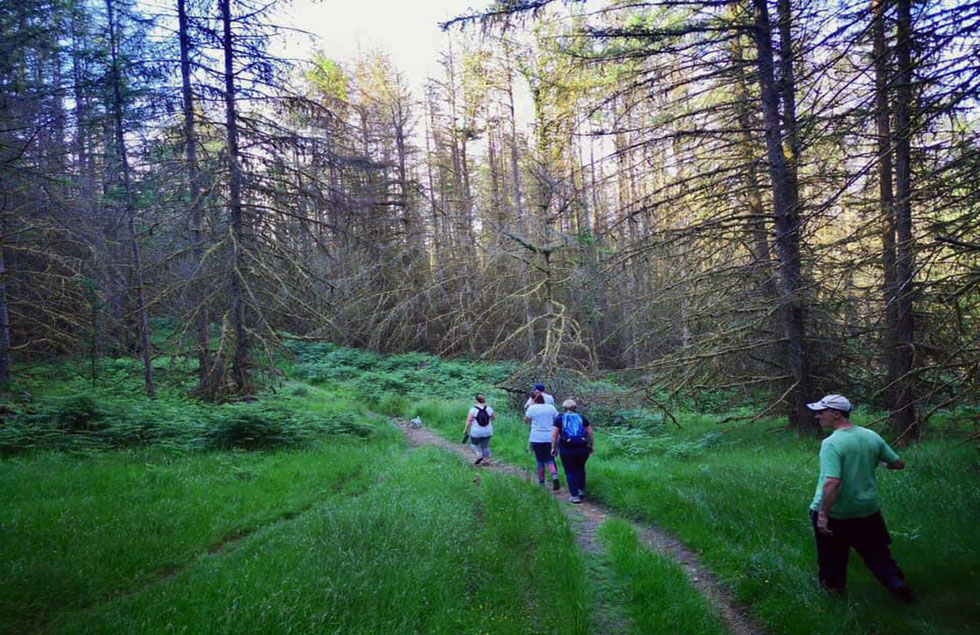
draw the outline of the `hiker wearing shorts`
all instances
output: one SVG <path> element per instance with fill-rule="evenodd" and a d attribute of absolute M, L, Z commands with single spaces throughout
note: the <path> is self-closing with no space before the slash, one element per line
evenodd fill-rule
<path fill-rule="evenodd" d="M 552 455 L 560 454 L 572 503 L 580 503 L 585 493 L 586 478 L 585 465 L 594 448 L 594 438 L 592 428 L 586 418 L 576 412 L 577 404 L 573 399 L 567 399 L 562 404 L 564 412 L 555 416 L 553 422 L 550 451 Z"/>
<path fill-rule="evenodd" d="M 489 459 L 490 455 L 489 445 L 493 432 L 492 422 L 494 415 L 492 408 L 486 405 L 486 399 L 484 395 L 479 394 L 475 395 L 476 403 L 469 411 L 464 428 L 464 440 L 468 434 L 471 449 L 477 454 L 474 464 L 479 464 Z"/>
<path fill-rule="evenodd" d="M 545 485 L 546 466 L 550 472 L 554 492 L 559 490 L 560 486 L 554 457 L 551 451 L 551 430 L 557 411 L 553 405 L 546 404 L 544 394 L 538 391 L 533 398 L 533 402 L 526 410 L 524 421 L 530 425 L 529 443 L 530 447 L 535 456 L 539 485 Z"/>

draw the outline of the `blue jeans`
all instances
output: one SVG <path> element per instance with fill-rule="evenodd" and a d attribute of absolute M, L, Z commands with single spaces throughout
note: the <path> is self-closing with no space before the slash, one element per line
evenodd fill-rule
<path fill-rule="evenodd" d="M 489 458 L 490 456 L 489 445 L 491 436 L 481 437 L 474 437 L 470 436 L 470 446 L 473 451 L 485 458 Z"/>
<path fill-rule="evenodd" d="M 559 446 L 559 453 L 566 476 L 569 492 L 572 496 L 578 496 L 585 490 L 586 482 L 586 476 L 585 465 L 590 455 L 590 451 L 588 447 L 565 447 Z"/>

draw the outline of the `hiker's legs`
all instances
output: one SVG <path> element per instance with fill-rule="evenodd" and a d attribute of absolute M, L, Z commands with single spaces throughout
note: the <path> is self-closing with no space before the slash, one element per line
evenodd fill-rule
<path fill-rule="evenodd" d="M 570 496 L 578 496 L 584 487 L 585 464 L 587 457 L 587 453 L 574 449 L 563 449 L 561 452 L 561 457 L 569 489 Z"/>
<path fill-rule="evenodd" d="M 834 533 L 828 537 L 817 530 L 817 512 L 811 511 L 810 514 L 816 543 L 818 567 L 818 579 L 822 587 L 831 593 L 842 594 L 846 591 L 847 565 L 850 546 L 849 537 L 849 529 L 847 522 L 830 518 L 829 523 L 829 529 Z"/>
<path fill-rule="evenodd" d="M 854 520 L 855 527 L 852 543 L 855 549 L 862 558 L 870 571 L 882 585 L 894 592 L 900 588 L 906 586 L 904 574 L 892 556 L 889 546 L 891 542 L 884 520 L 879 512 L 870 516 Z"/>
<path fill-rule="evenodd" d="M 489 458 L 490 454 L 489 449 L 490 436 L 484 437 L 470 438 L 470 446 L 476 455 L 483 458 Z"/>
<path fill-rule="evenodd" d="M 550 469 L 553 477 L 556 473 L 554 466 L 554 460 L 550 453 L 551 451 L 551 446 L 550 442 L 533 442 L 529 444 L 535 456 L 538 480 L 539 483 L 544 483 L 546 475 L 545 468 L 550 465 Z"/>

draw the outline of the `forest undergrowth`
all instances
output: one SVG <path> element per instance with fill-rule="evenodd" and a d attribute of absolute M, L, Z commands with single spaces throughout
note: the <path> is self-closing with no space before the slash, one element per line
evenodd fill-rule
<path fill-rule="evenodd" d="M 433 448 L 406 452 L 399 432 L 373 413 L 421 418 L 425 426 L 458 443 L 471 393 L 485 391 L 498 413 L 492 447 L 495 459 L 533 469 L 533 458 L 526 449 L 527 429 L 501 389 L 517 368 L 418 355 L 387 356 L 325 344 L 297 344 L 280 380 L 253 401 L 211 406 L 188 398 L 193 370 L 179 360 L 160 362 L 161 391 L 153 402 L 140 397 L 138 371 L 129 359 L 106 363 L 94 382 L 83 366 L 65 362 L 22 369 L 4 394 L 0 440 L 0 492 L 7 503 L 0 512 L 0 629 L 4 632 L 299 632 L 599 632 L 593 609 L 601 602 L 623 617 L 622 628 L 635 632 L 722 632 L 676 569 L 641 547 L 627 524 L 611 519 L 599 531 L 606 554 L 581 553 L 574 545 L 574 528 L 550 494 L 520 480 L 480 472 Z M 726 413 L 676 412 L 677 424 L 639 407 L 618 411 L 584 408 L 597 427 L 597 451 L 589 464 L 589 496 L 622 517 L 668 529 L 699 555 L 761 624 L 774 633 L 969 633 L 980 627 L 979 455 L 976 447 L 951 432 L 902 450 L 910 469 L 879 476 L 895 554 L 920 597 L 917 606 L 898 607 L 857 561 L 852 564 L 847 602 L 831 601 L 816 588 L 814 548 L 806 511 L 816 478 L 818 442 L 783 431 L 773 420 L 725 424 Z M 588 404 L 590 385 L 585 381 L 565 394 Z M 859 412 L 857 422 L 874 421 L 874 413 Z"/>

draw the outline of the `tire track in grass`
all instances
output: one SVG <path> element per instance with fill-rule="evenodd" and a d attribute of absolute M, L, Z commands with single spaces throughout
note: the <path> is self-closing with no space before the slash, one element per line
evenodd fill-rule
<path fill-rule="evenodd" d="M 321 497 L 315 497 L 305 504 L 295 508 L 286 510 L 264 521 L 251 526 L 242 527 L 232 530 L 203 550 L 179 563 L 149 571 L 145 580 L 135 586 L 102 595 L 85 604 L 74 607 L 71 611 L 84 612 L 91 611 L 102 605 L 124 599 L 142 592 L 156 585 L 177 577 L 190 568 L 208 557 L 223 556 L 232 552 L 251 536 L 266 530 L 273 531 L 276 527 L 295 520 L 309 512 L 325 500 Z M 330 493 L 337 493 L 343 490 L 345 485 L 362 473 L 364 466 L 359 466 L 356 470 L 343 474 L 330 488 Z M 46 632 L 48 627 L 47 619 L 35 620 L 31 632 L 37 633 Z M 374 486 L 385 479 L 383 475 L 375 481 Z M 363 491 L 356 495 L 361 496 L 372 487 L 368 487 Z"/>
<path fill-rule="evenodd" d="M 699 556 L 667 531 L 655 526 L 628 521 L 635 529 L 642 543 L 655 552 L 672 560 L 682 568 L 690 585 L 699 592 L 735 635 L 763 635 L 766 631 L 737 604 L 730 589 L 701 562 Z M 590 553 L 601 553 L 605 550 L 595 537 L 598 527 L 608 518 L 616 516 L 608 508 L 591 501 L 584 501 L 577 505 L 566 507 L 569 511 L 573 509 L 578 512 L 575 516 L 580 523 L 576 538 L 579 548 Z M 411 427 L 405 420 L 393 418 L 391 422 L 401 428 L 410 446 L 434 445 L 455 453 L 468 461 L 472 457 L 472 453 L 458 444 L 454 444 L 428 429 Z M 530 470 L 492 460 L 481 462 L 481 468 L 494 470 L 531 482 Z M 554 494 L 563 501 L 570 502 L 570 496 L 565 488 Z"/>

